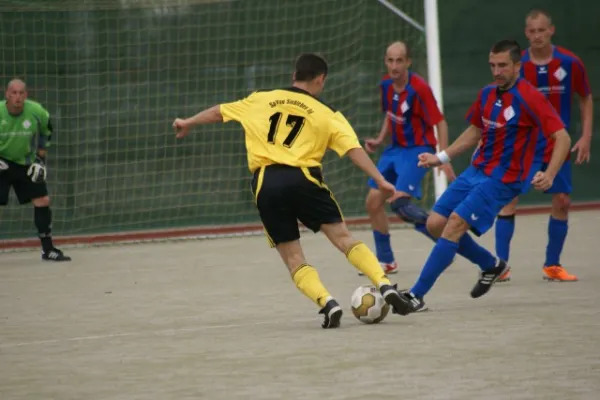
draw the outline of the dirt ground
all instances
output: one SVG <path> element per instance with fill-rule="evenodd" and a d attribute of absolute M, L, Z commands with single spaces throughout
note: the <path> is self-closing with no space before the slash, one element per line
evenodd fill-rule
<path fill-rule="evenodd" d="M 348 399 L 381 398 L 443 399 L 600 399 L 600 265 L 600 212 L 573 213 L 562 263 L 581 278 L 577 283 L 549 283 L 541 279 L 546 241 L 547 216 L 519 216 L 511 259 L 513 281 L 496 285 L 488 295 L 474 301 L 468 294 L 477 277 L 477 268 L 460 258 L 443 275 L 426 300 L 433 311 L 402 317 L 390 314 L 381 325 L 364 325 L 355 319 L 349 309 L 350 293 L 365 281 L 321 235 L 304 234 L 303 243 L 310 262 L 317 268 L 325 284 L 346 310 L 340 330 L 321 330 L 317 307 L 297 291 L 275 251 L 268 248 L 264 237 L 255 237 L 68 249 L 74 262 L 58 264 L 40 262 L 39 252 L 0 253 L 0 400 L 192 399 Z M 392 243 L 402 271 L 393 277 L 402 288 L 412 286 L 431 248 L 431 242 L 412 230 L 394 230 Z M 370 231 L 355 231 L 356 236 L 372 246 Z M 493 231 L 480 241 L 493 250 Z"/>

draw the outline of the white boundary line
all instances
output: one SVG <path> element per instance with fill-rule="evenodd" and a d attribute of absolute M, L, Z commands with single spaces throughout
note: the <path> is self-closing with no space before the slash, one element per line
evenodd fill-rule
<path fill-rule="evenodd" d="M 319 320 L 316 318 L 303 318 L 288 320 L 264 321 L 249 323 L 214 325 L 172 329 L 167 329 L 152 331 L 126 332 L 100 335 L 83 336 L 57 339 L 53 339 L 13 343 L 0 343 L 0 349 L 14 348 L 36 346 L 48 345 L 73 342 L 86 341 L 101 340 L 124 337 L 155 336 L 171 336 L 183 333 L 213 330 L 237 328 L 266 325 L 279 325 L 289 323 L 298 323 L 315 321 L 315 329 L 320 328 L 318 325 Z"/>

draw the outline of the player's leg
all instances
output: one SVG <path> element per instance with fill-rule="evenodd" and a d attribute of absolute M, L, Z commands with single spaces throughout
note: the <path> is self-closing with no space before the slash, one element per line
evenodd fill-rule
<path fill-rule="evenodd" d="M 414 225 L 416 231 L 435 241 L 433 237 L 428 231 L 426 227 L 428 212 L 419 205 L 415 203 L 415 200 L 420 200 L 422 196 L 422 181 L 426 174 L 428 169 L 418 167 L 418 155 L 425 152 L 434 153 L 433 148 L 426 146 L 420 146 L 411 148 L 403 148 L 395 159 L 394 166 L 397 178 L 395 182 L 396 189 L 401 196 L 391 204 L 392 210 L 401 218 L 405 221 Z"/>
<path fill-rule="evenodd" d="M 321 230 L 333 245 L 346 255 L 348 262 L 369 278 L 373 285 L 379 289 L 385 301 L 392 306 L 394 313 L 406 315 L 412 312 L 416 311 L 408 300 L 397 291 L 396 285 L 392 285 L 390 281 L 381 268 L 375 254 L 362 242 L 355 239 L 350 233 L 344 222 L 334 222 L 332 223 L 324 223 L 318 228 L 310 227 L 314 230 Z"/>
<path fill-rule="evenodd" d="M 50 206 L 50 199 L 48 195 L 48 190 L 46 182 L 34 183 L 27 175 L 27 167 L 15 164 L 11 164 L 14 179 L 13 186 L 15 193 L 20 204 L 24 204 L 33 203 L 34 209 L 34 223 L 37 229 L 42 249 L 42 259 L 48 261 L 71 261 L 71 258 L 54 246 L 52 239 L 52 212 Z"/>
<path fill-rule="evenodd" d="M 315 268 L 306 261 L 299 240 L 300 236 L 297 219 L 293 205 L 289 197 L 290 189 L 297 185 L 301 185 L 303 181 L 302 172 L 296 168 L 275 165 L 257 170 L 252 183 L 252 190 L 255 196 L 256 205 L 268 239 L 271 246 L 276 248 L 289 271 L 293 281 L 300 292 L 317 304 L 324 316 L 323 328 L 334 328 L 339 326 L 342 313 L 341 308 L 322 283 Z"/>
<path fill-rule="evenodd" d="M 496 273 L 498 269 L 503 272 L 507 267 L 505 262 L 502 267 L 496 265 L 496 258 L 488 251 L 476 243 L 466 232 L 470 229 L 481 234 L 488 230 L 492 225 L 498 211 L 515 196 L 514 191 L 502 190 L 482 185 L 485 180 L 485 175 L 470 167 L 454 182 L 448 188 L 436 203 L 428 222 L 428 229 L 433 235 L 437 236 L 443 226 L 442 233 L 430 255 L 416 283 L 407 295 L 421 301 L 433 286 L 436 280 L 448 266 L 457 252 L 479 266 L 486 278 L 487 283 L 489 273 Z M 479 290 L 472 292 L 472 297 L 480 297 Z M 489 196 L 483 197 L 487 191 L 492 191 Z"/>
<path fill-rule="evenodd" d="M 514 234 L 516 210 L 518 202 L 518 197 L 515 197 L 512 201 L 501 210 L 497 217 L 495 225 L 495 233 L 496 255 L 501 259 L 508 263 L 510 254 L 510 244 Z M 521 194 L 527 193 L 530 189 L 533 178 L 538 171 L 545 168 L 543 165 L 537 166 L 538 165 L 531 167 L 530 174 L 523 184 Z M 499 278 L 498 278 L 496 282 L 506 282 L 511 280 L 511 270 L 509 269 Z"/>
<path fill-rule="evenodd" d="M 510 249 L 510 244 L 514 234 L 516 209 L 518 202 L 518 197 L 515 197 L 512 201 L 501 210 L 497 217 L 495 224 L 495 239 L 496 255 L 501 259 L 507 262 L 509 261 Z M 509 270 L 496 281 L 499 282 L 511 281 L 510 270 Z"/>
<path fill-rule="evenodd" d="M 386 200 L 382 193 L 378 190 L 377 186 L 373 180 L 369 179 L 368 184 L 370 188 L 365 202 L 366 209 L 370 219 L 376 251 L 377 258 L 383 270 L 388 274 L 392 274 L 397 272 L 397 265 L 391 245 L 391 239 L 389 229 L 389 223 L 385 208 Z M 397 179 L 394 168 L 394 159 L 400 149 L 392 148 L 385 151 L 382 155 L 377 165 L 378 169 L 389 182 L 393 182 Z"/>
<path fill-rule="evenodd" d="M 385 198 L 379 190 L 371 188 L 367 194 L 366 203 L 366 207 L 370 220 L 373 232 L 373 236 L 376 250 L 376 255 L 382 269 L 388 274 L 393 274 L 397 273 L 398 268 L 391 245 L 391 239 L 389 231 L 389 223 L 385 208 Z M 363 275 L 360 271 L 358 275 Z"/>
<path fill-rule="evenodd" d="M 479 236 L 484 234 L 493 226 L 494 221 L 500 210 L 513 200 L 521 191 L 520 185 L 506 185 L 498 180 L 487 177 L 481 171 L 479 183 L 468 196 L 455 210 L 456 214 L 468 223 L 473 231 Z M 487 293 L 499 277 L 507 273 L 511 269 L 504 260 L 498 259 L 479 245 L 479 265 L 481 270 L 480 277 L 470 293 L 473 298 L 478 298 Z"/>
<path fill-rule="evenodd" d="M 381 292 L 384 298 L 394 309 L 398 313 L 406 316 L 410 311 L 410 305 L 402 298 L 397 290 L 391 284 L 385 273 L 380 266 L 376 256 L 365 244 L 353 238 L 344 222 L 341 210 L 333 194 L 324 183 L 320 170 L 315 168 L 302 168 L 306 178 L 304 186 L 299 186 L 291 198 L 293 198 L 298 218 L 305 226 L 315 232 L 322 230 L 332 244 L 345 254 L 349 262 L 362 273 L 368 277 L 371 281 Z"/>
<path fill-rule="evenodd" d="M 552 194 L 552 209 L 548 224 L 548 242 L 546 250 L 546 258 L 544 264 L 544 279 L 551 281 L 578 281 L 577 277 L 567 272 L 560 262 L 560 258 L 568 232 L 568 215 L 571 202 L 570 195 L 572 188 L 571 162 L 568 160 L 563 165 L 555 178 L 553 186 L 546 192 Z"/>
<path fill-rule="evenodd" d="M 518 197 L 515 197 L 510 203 L 501 210 L 497 217 L 495 225 L 495 238 L 496 252 L 497 256 L 505 261 L 509 261 L 510 249 L 510 243 L 514 234 L 516 209 L 518 202 Z"/>
<path fill-rule="evenodd" d="M 323 328 L 336 328 L 340 326 L 340 322 L 343 312 L 338 302 L 330 294 L 321 281 L 317 271 L 314 267 L 306 262 L 299 240 L 297 240 L 275 243 L 276 248 L 289 271 L 293 281 L 298 289 L 307 297 L 316 303 L 320 309 L 319 313 L 324 315 Z M 278 238 L 273 240 L 279 241 Z M 278 237 L 275 232 L 275 237 Z"/>
<path fill-rule="evenodd" d="M 453 211 L 463 200 L 468 194 L 472 187 L 471 180 L 471 175 L 475 174 L 471 167 L 465 171 L 453 182 L 449 186 L 435 203 L 432 211 L 427 220 L 427 230 L 435 237 L 441 237 L 449 218 Z M 413 304 L 418 311 L 425 311 L 428 309 L 425 304 L 423 298 L 431 289 L 438 278 L 451 262 L 446 263 L 438 261 L 433 262 L 432 253 L 425 264 L 417 280 L 411 289 L 404 292 L 405 297 Z M 434 249 L 438 246 L 436 242 Z"/>

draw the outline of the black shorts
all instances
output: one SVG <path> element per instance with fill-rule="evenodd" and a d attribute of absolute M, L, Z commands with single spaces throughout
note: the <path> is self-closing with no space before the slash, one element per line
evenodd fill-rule
<path fill-rule="evenodd" d="M 45 182 L 39 183 L 33 183 L 27 174 L 28 166 L 24 166 L 4 159 L 2 160 L 9 166 L 7 170 L 0 170 L 0 206 L 4 206 L 8 204 L 10 188 L 13 187 L 18 200 L 20 204 L 25 204 L 31 202 L 32 199 L 43 197 L 48 195 L 48 190 Z"/>
<path fill-rule="evenodd" d="M 252 181 L 252 192 L 254 193 L 257 207 L 271 246 L 300 239 L 298 221 L 314 232 L 318 232 L 323 224 L 343 222 L 343 216 L 339 206 L 332 193 L 323 182 L 322 173 L 320 167 L 302 168 L 281 165 L 271 165 L 257 170 Z"/>

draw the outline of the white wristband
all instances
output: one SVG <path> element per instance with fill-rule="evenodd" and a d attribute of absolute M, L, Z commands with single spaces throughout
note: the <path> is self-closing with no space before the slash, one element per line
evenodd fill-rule
<path fill-rule="evenodd" d="M 445 151 L 441 151 L 436 154 L 436 155 L 442 164 L 446 164 L 450 162 L 451 159 Z"/>

